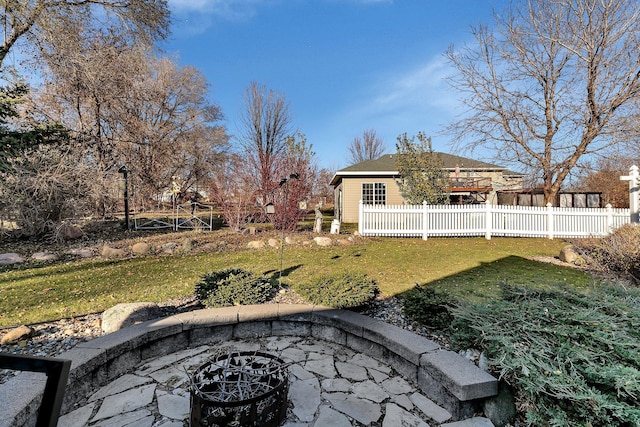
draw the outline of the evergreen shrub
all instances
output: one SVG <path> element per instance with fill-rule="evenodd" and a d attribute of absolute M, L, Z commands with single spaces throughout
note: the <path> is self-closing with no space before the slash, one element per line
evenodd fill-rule
<path fill-rule="evenodd" d="M 459 304 L 451 310 L 454 317 L 452 338 L 455 349 L 477 348 L 484 351 L 495 373 L 515 389 L 517 405 L 524 412 L 525 424 L 535 426 L 640 426 L 640 407 L 637 400 L 640 395 L 640 292 L 636 289 L 630 290 L 604 285 L 587 293 L 581 293 L 562 285 L 549 291 L 535 291 L 502 285 L 502 298 L 480 303 Z"/>
<path fill-rule="evenodd" d="M 242 269 L 234 268 L 216 271 L 204 275 L 195 287 L 195 294 L 198 300 L 206 307 L 211 308 L 240 305 L 262 304 L 269 300 L 272 295 L 273 287 L 269 279 L 264 276 L 257 276 L 253 273 Z"/>
<path fill-rule="evenodd" d="M 409 317 L 425 325 L 436 329 L 443 330 L 449 327 L 453 319 L 450 309 L 454 301 L 453 297 L 445 292 L 440 292 L 425 285 L 417 285 L 404 294 L 402 300 L 402 304 L 403 312 Z"/>
<path fill-rule="evenodd" d="M 364 306 L 373 302 L 379 291 L 376 281 L 370 278 L 365 274 L 344 273 L 331 276 L 323 276 L 314 281 L 297 285 L 295 289 L 297 293 L 311 303 L 321 305 L 337 308 L 352 308 Z"/>

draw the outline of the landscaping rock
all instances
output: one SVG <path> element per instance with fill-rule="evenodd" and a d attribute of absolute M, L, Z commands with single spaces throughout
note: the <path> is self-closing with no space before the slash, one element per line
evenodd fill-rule
<path fill-rule="evenodd" d="M 318 236 L 313 239 L 315 243 L 319 246 L 324 247 L 331 246 L 333 242 L 331 238 L 327 237 Z"/>
<path fill-rule="evenodd" d="M 144 242 L 139 242 L 134 244 L 131 248 L 131 250 L 134 254 L 139 255 L 143 255 L 149 253 L 151 249 L 150 245 Z"/>
<path fill-rule="evenodd" d="M 58 255 L 53 253 L 43 252 L 38 252 L 31 255 L 31 259 L 35 261 L 55 261 L 59 259 Z"/>
<path fill-rule="evenodd" d="M 24 260 L 19 254 L 15 253 L 3 253 L 5 254 L 0 254 L 0 265 L 7 265 L 19 263 L 23 263 L 25 261 Z"/>
<path fill-rule="evenodd" d="M 574 263 L 580 258 L 579 254 L 575 251 L 575 249 L 573 245 L 569 245 L 562 248 L 559 255 L 559 259 L 564 262 L 573 264 Z"/>
<path fill-rule="evenodd" d="M 93 256 L 94 254 L 93 250 L 89 248 L 81 248 L 79 249 L 71 249 L 68 253 L 72 255 L 77 256 L 84 258 L 89 258 Z"/>
<path fill-rule="evenodd" d="M 104 245 L 101 253 L 103 257 L 109 258 L 118 257 L 122 257 L 126 256 L 126 252 L 122 249 L 120 249 L 112 248 L 107 245 Z"/>
<path fill-rule="evenodd" d="M 182 242 L 181 249 L 183 252 L 187 253 L 192 251 L 194 247 L 195 244 L 193 239 L 189 238 L 185 238 Z"/>
<path fill-rule="evenodd" d="M 5 345 L 10 344 L 14 344 L 32 337 L 35 335 L 35 329 L 28 326 L 23 325 L 10 330 L 0 340 L 0 344 Z"/>
<path fill-rule="evenodd" d="M 280 246 L 280 241 L 274 238 L 270 238 L 269 240 L 268 238 L 268 245 L 271 247 L 276 248 Z"/>
<path fill-rule="evenodd" d="M 265 243 L 262 241 L 251 241 L 247 243 L 247 248 L 250 249 L 261 249 L 265 247 Z"/>
<path fill-rule="evenodd" d="M 67 240 L 75 240 L 84 237 L 85 233 L 78 227 L 71 225 L 62 225 L 58 230 L 58 235 L 63 238 Z"/>
<path fill-rule="evenodd" d="M 162 247 L 161 247 L 163 252 L 169 254 L 173 254 L 177 247 L 179 246 L 178 243 L 173 242 L 169 242 L 162 245 Z"/>
<path fill-rule="evenodd" d="M 160 317 L 162 313 L 159 307 L 156 303 L 148 302 L 141 302 L 137 303 L 125 303 L 119 304 L 105 311 L 102 315 L 102 331 L 105 333 L 110 333 L 131 325 Z"/>

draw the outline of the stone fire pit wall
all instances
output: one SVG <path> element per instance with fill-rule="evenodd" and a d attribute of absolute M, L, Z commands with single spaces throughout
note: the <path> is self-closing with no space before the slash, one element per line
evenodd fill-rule
<path fill-rule="evenodd" d="M 62 414 L 70 412 L 76 404 L 98 388 L 131 371 L 146 360 L 204 344 L 214 344 L 233 339 L 249 339 L 268 336 L 291 336 L 312 337 L 345 346 L 389 364 L 408 380 L 418 386 L 425 395 L 449 411 L 455 420 L 471 417 L 482 405 L 483 400 L 497 395 L 498 383 L 496 379 L 456 353 L 442 349 L 437 343 L 398 327 L 349 311 L 309 305 L 268 304 L 252 306 L 240 306 L 192 311 L 135 325 L 81 344 L 58 357 L 73 360 L 63 403 Z M 0 386 L 0 407 L 3 411 L 0 427 L 34 426 L 46 379 L 45 374 L 25 373 L 19 374 Z"/>

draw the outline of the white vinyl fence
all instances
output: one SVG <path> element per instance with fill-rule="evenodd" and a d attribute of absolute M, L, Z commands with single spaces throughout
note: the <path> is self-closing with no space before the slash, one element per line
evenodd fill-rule
<path fill-rule="evenodd" d="M 615 228 L 630 222 L 630 209 L 614 209 L 609 205 L 605 208 L 562 208 L 549 206 L 539 207 L 494 205 L 490 203 L 471 205 L 417 205 L 365 205 L 360 201 L 359 216 L 359 233 L 364 236 L 420 237 L 426 240 L 430 236 L 485 236 L 487 240 L 494 236 L 561 238 L 572 238 L 607 235 Z"/>

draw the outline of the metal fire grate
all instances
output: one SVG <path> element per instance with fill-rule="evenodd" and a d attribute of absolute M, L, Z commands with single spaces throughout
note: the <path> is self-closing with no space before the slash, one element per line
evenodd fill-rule
<path fill-rule="evenodd" d="M 224 426 L 245 427 L 253 426 L 276 427 L 285 419 L 288 403 L 287 398 L 289 386 L 288 375 L 288 365 L 276 356 L 261 352 L 231 352 L 216 357 L 199 367 L 191 377 L 191 426 L 220 427 Z"/>

